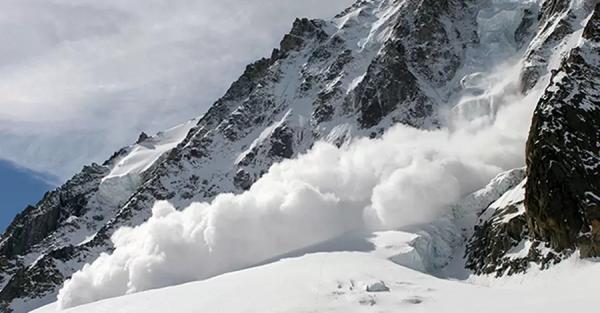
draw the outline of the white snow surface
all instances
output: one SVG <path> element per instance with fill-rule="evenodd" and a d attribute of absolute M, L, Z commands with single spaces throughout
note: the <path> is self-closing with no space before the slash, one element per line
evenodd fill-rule
<path fill-rule="evenodd" d="M 334 251 L 311 253 L 284 259 L 265 265 L 226 274 L 202 281 L 110 299 L 58 312 L 55 303 L 39 309 L 32 313 L 134 313 L 138 312 L 151 313 L 176 312 L 181 313 L 212 312 L 226 313 L 341 312 L 404 312 L 487 313 L 524 312 L 539 313 L 568 312 L 593 312 L 595 308 L 596 287 L 600 274 L 600 263 L 575 257 L 547 271 L 500 279 L 473 277 L 462 281 L 442 279 L 402 266 L 390 259 L 389 254 L 402 253 L 407 246 L 400 244 L 411 240 L 414 235 L 397 231 L 355 236 L 351 241 L 328 247 Z M 366 287 L 384 283 L 389 291 L 368 292 Z M 391 238 L 396 246 L 389 246 Z"/>
<path fill-rule="evenodd" d="M 149 169 L 164 153 L 169 151 L 176 147 L 188 134 L 191 129 L 197 124 L 198 119 L 193 119 L 170 129 L 159 133 L 152 137 L 148 138 L 142 142 L 138 143 L 130 148 L 130 152 L 116 163 L 112 170 L 107 176 L 103 178 L 103 182 L 116 178 L 120 178 L 127 175 L 138 175 Z"/>

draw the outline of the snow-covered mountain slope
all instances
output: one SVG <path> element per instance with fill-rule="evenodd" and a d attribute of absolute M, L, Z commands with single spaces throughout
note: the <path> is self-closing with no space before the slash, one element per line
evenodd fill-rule
<path fill-rule="evenodd" d="M 150 167 L 185 138 L 189 130 L 196 124 L 198 120 L 192 120 L 179 126 L 150 137 L 142 135 L 136 144 L 120 150 L 102 165 L 95 164 L 85 167 L 83 171 L 56 190 L 48 193 L 44 197 L 35 207 L 30 207 L 16 217 L 3 236 L 0 245 L 2 253 L 0 265 L 0 284 L 3 288 L 0 297 L 20 297 L 26 294 L 43 295 L 47 290 L 60 283 L 57 279 L 71 273 L 81 267 L 75 262 L 57 264 L 55 260 L 66 260 L 73 257 L 79 258 L 79 263 L 87 260 L 76 255 L 73 247 L 82 245 L 90 241 L 103 225 L 113 217 L 118 210 L 144 181 Z M 43 267 L 43 272 L 30 270 Z"/>
<path fill-rule="evenodd" d="M 463 281 L 442 279 L 399 265 L 391 255 L 404 253 L 411 248 L 401 245 L 414 240 L 414 235 L 401 232 L 382 232 L 363 237 L 356 237 L 353 241 L 329 245 L 330 251 L 287 258 L 265 265 L 227 274 L 203 281 L 110 299 L 62 311 L 66 313 L 96 313 L 167 312 L 190 313 L 201 311 L 229 313 L 248 312 L 399 312 L 455 312 L 465 313 L 488 312 L 582 312 L 593 311 L 597 280 L 600 275 L 600 263 L 573 258 L 548 271 L 496 280 L 473 278 Z M 57 312 L 54 304 L 32 311 L 38 313 L 50 313 Z"/>
<path fill-rule="evenodd" d="M 329 21 L 298 19 L 271 56 L 253 63 L 204 116 L 152 137 L 141 136 L 137 143 L 118 152 L 102 165 L 87 166 L 81 173 L 17 217 L 0 241 L 0 309 L 20 313 L 54 301 L 65 280 L 104 252 L 112 252 L 115 247 L 110 238 L 120 227 L 140 225 L 152 217 L 152 207 L 157 200 L 166 200 L 178 210 L 200 201 L 214 213 L 219 200 L 262 199 L 260 194 L 283 193 L 284 204 L 294 207 L 296 185 L 255 184 L 274 164 L 304 154 L 321 141 L 340 147 L 343 152 L 330 152 L 327 166 L 314 166 L 298 171 L 301 182 L 313 187 L 315 198 L 322 197 L 338 209 L 350 204 L 357 209 L 327 216 L 337 228 L 325 227 L 308 240 L 289 241 L 284 226 L 240 223 L 255 230 L 269 229 L 273 244 L 251 253 L 234 253 L 224 271 L 238 269 L 288 251 L 364 226 L 361 210 L 370 205 L 384 229 L 404 225 L 408 216 L 389 210 L 400 202 L 413 209 L 432 213 L 414 233 L 426 234 L 413 242 L 423 251 L 432 251 L 418 269 L 439 274 L 463 262 L 456 254 L 468 239 L 467 266 L 476 273 L 507 273 L 507 268 L 528 269 L 530 259 L 522 258 L 520 244 L 529 238 L 542 244 L 549 239 L 543 226 L 533 235 L 527 227 L 503 226 L 514 220 L 513 207 L 521 214 L 527 202 L 522 192 L 523 170 L 512 171 L 507 184 L 503 178 L 483 192 L 488 197 L 467 196 L 501 171 L 524 166 L 524 148 L 533 107 L 539 102 L 535 119 L 553 119 L 552 107 L 561 102 L 553 98 L 560 86 L 555 73 L 560 68 L 576 81 L 569 86 L 581 86 L 580 96 L 564 99 L 590 99 L 582 109 L 588 126 L 571 133 L 583 133 L 587 153 L 568 153 L 575 163 L 588 155 L 597 156 L 592 144 L 598 143 L 592 104 L 597 103 L 598 87 L 593 77 L 597 77 L 594 6 L 598 1 L 562 0 L 362 0 Z M 397 129 L 386 136 L 393 141 L 372 144 L 372 155 L 358 148 L 358 137 L 377 138 L 399 123 L 430 131 Z M 563 61 L 576 46 L 585 51 L 586 71 L 580 77 L 565 69 L 574 58 Z M 293 211 L 297 220 L 280 217 L 287 229 L 304 226 L 302 216 L 322 216 L 318 208 L 308 206 L 312 211 Z M 174 276 L 148 283 L 137 291 L 178 283 L 199 276 Z M 597 173 L 586 169 L 582 187 L 598 181 Z M 328 174 L 334 181 L 316 182 L 309 169 Z M 246 202 L 241 208 L 255 207 L 259 203 L 270 209 L 276 202 Z M 362 151 L 361 158 L 343 158 L 347 151 Z M 512 261 L 521 256 L 518 266 L 499 262 L 508 255 Z M 199 225 L 211 225 L 211 221 L 228 221 L 216 212 L 215 218 Z M 534 159 L 534 164 L 544 164 L 546 152 Z M 169 214 L 171 209 L 155 210 L 155 217 Z M 225 236 L 224 242 L 237 242 L 237 234 Z M 230 192 L 238 195 L 248 190 L 249 196 L 217 195 Z M 538 219 L 520 214 L 520 218 L 534 223 Z M 450 211 L 461 217 L 439 218 Z M 491 205 L 510 188 L 518 188 Z M 569 112 L 560 124 L 572 123 Z M 545 151 L 530 144 L 529 151 Z M 114 289 L 112 296 L 128 292 Z M 211 272 L 210 276 L 222 273 L 224 268 Z M 571 193 L 582 194 L 579 186 Z M 539 179 L 542 185 L 553 179 Z M 340 223 L 340 217 L 353 223 Z M 94 293 L 87 300 L 100 298 Z M 468 212 L 456 208 L 469 206 Z M 482 224 L 472 231 L 479 219 Z M 489 220 L 494 227 L 484 227 Z M 598 202 L 592 199 L 588 208 Z"/>

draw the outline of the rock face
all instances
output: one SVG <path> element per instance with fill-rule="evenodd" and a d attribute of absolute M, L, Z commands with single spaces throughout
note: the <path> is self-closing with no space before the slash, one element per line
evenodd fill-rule
<path fill-rule="evenodd" d="M 537 22 L 531 22 L 532 13 L 528 14 L 530 18 L 524 19 L 523 23 L 517 32 L 515 38 L 518 40 L 522 40 L 527 37 L 527 33 L 520 30 L 530 28 L 533 23 L 538 25 L 536 40 L 532 40 L 525 56 L 523 64 L 523 70 L 521 74 L 521 90 L 525 93 L 531 90 L 540 80 L 543 76 L 547 75 L 550 68 L 555 68 L 559 64 L 551 64 L 557 61 L 551 56 L 556 52 L 555 49 L 560 48 L 579 26 L 583 15 L 590 12 L 591 8 L 583 9 L 579 6 L 574 5 L 573 1 L 565 0 L 545 0 L 542 4 L 537 13 Z"/>
<path fill-rule="evenodd" d="M 381 281 L 375 281 L 377 282 L 373 282 L 366 285 L 365 290 L 368 292 L 388 292 L 390 291 L 389 287 L 386 286 L 385 282 Z"/>
<path fill-rule="evenodd" d="M 40 242 L 59 227 L 60 223 L 65 221 L 70 216 L 81 216 L 88 202 L 87 196 L 98 189 L 99 179 L 108 173 L 108 168 L 93 164 L 95 165 L 85 167 L 82 172 L 74 177 L 61 187 L 55 191 L 46 194 L 40 204 L 34 207 L 30 206 L 17 216 L 5 232 L 4 236 L 5 240 L 0 247 L 0 255 L 7 257 L 13 257 L 25 253 L 28 248 Z"/>
<path fill-rule="evenodd" d="M 536 106 L 526 149 L 527 174 L 518 191 L 514 190 L 506 194 L 503 202 L 492 204 L 480 217 L 480 221 L 468 243 L 466 253 L 466 266 L 477 274 L 494 274 L 498 276 L 524 272 L 534 264 L 543 269 L 568 257 L 578 250 L 582 257 L 600 257 L 600 130 L 600 5 L 595 1 L 584 2 L 580 7 L 568 1 L 545 1 L 538 17 L 542 40 L 533 43 L 528 49 L 522 77 L 537 77 L 524 87 L 527 93 L 549 67 L 552 71 L 550 80 Z M 531 62 L 538 59 L 536 74 L 531 76 Z M 551 61 L 550 55 L 562 50 L 561 57 Z M 575 48 L 566 50 L 569 42 L 575 42 Z M 553 70 L 551 63 L 562 60 Z"/>
<path fill-rule="evenodd" d="M 475 226 L 474 232 L 467 244 L 466 251 L 466 268 L 471 270 L 478 275 L 493 275 L 497 277 L 526 272 L 532 264 L 538 264 L 542 270 L 561 261 L 564 256 L 557 253 L 547 247 L 547 243 L 533 238 L 530 234 L 527 217 L 525 210 L 525 180 L 510 190 L 481 213 L 479 217 L 479 224 Z"/>
<path fill-rule="evenodd" d="M 71 256 L 73 248 L 69 246 L 60 246 L 72 238 L 77 240 L 77 233 L 82 228 L 87 228 L 90 232 L 99 229 L 100 224 L 106 217 L 105 212 L 98 212 L 95 207 L 96 199 L 94 195 L 99 192 L 102 177 L 108 174 L 110 170 L 110 164 L 118 154 L 102 166 L 95 164 L 87 166 L 64 185 L 54 191 L 47 193 L 41 201 L 35 206 L 30 206 L 17 216 L 3 235 L 0 245 L 0 299 L 12 299 L 26 296 L 33 297 L 45 295 L 48 289 L 61 282 L 65 277 L 54 264 L 54 260 L 66 260 Z M 26 267 L 30 264 L 37 253 L 31 251 L 47 253 L 48 257 L 39 260 L 36 266 L 45 270 L 30 270 Z M 9 312 L 8 303 L 0 303 L 0 309 Z"/>
<path fill-rule="evenodd" d="M 600 256 L 600 57 L 600 4 L 597 4 L 594 12 L 583 31 L 583 42 L 571 52 L 560 68 L 553 76 L 552 83 L 536 108 L 527 149 L 528 181 L 525 200 L 531 232 L 534 237 L 550 243 L 557 251 L 580 249 L 583 257 Z"/>

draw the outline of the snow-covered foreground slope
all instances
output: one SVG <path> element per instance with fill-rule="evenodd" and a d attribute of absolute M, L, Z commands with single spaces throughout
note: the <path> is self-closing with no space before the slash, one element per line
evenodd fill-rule
<path fill-rule="evenodd" d="M 571 259 L 548 271 L 496 280 L 481 278 L 473 278 L 465 280 L 440 279 L 395 263 L 392 255 L 406 253 L 411 249 L 408 243 L 416 237 L 412 234 L 400 232 L 384 232 L 362 237 L 356 236 L 337 245 L 326 245 L 330 252 L 310 253 L 296 257 L 283 259 L 273 263 L 226 274 L 207 280 L 115 298 L 62 311 L 57 311 L 55 303 L 32 312 L 37 313 L 52 313 L 56 312 L 73 313 L 158 313 L 169 312 L 186 313 L 209 312 L 220 313 L 337 312 L 341 313 L 368 312 L 494 313 L 519 312 L 594 312 L 597 282 L 600 277 L 600 263 L 575 259 Z"/>

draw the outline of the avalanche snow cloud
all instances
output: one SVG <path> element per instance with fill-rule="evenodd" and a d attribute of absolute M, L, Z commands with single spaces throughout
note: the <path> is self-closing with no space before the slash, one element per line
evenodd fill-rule
<path fill-rule="evenodd" d="M 500 171 L 522 166 L 525 142 L 533 104 L 529 97 L 536 100 L 539 90 L 524 98 L 516 95 L 514 83 L 519 65 L 497 68 L 509 82 L 496 82 L 495 87 L 487 92 L 489 102 L 496 100 L 497 109 L 475 116 L 465 108 L 451 114 L 452 127 L 433 131 L 420 130 L 401 125 L 393 127 L 380 139 L 360 139 L 341 149 L 326 143 L 319 143 L 305 155 L 275 165 L 248 191 L 240 195 L 224 194 L 218 196 L 210 203 L 196 203 L 179 212 L 166 202 L 157 203 L 153 209 L 153 218 L 138 227 L 120 229 L 112 238 L 116 248 L 111 255 L 104 254 L 91 265 L 87 265 L 67 282 L 59 294 L 59 306 L 66 308 L 110 297 L 202 279 L 255 264 L 266 259 L 338 236 L 348 231 L 393 229 L 433 221 L 446 213 L 449 206 L 471 192 L 484 185 Z"/>

